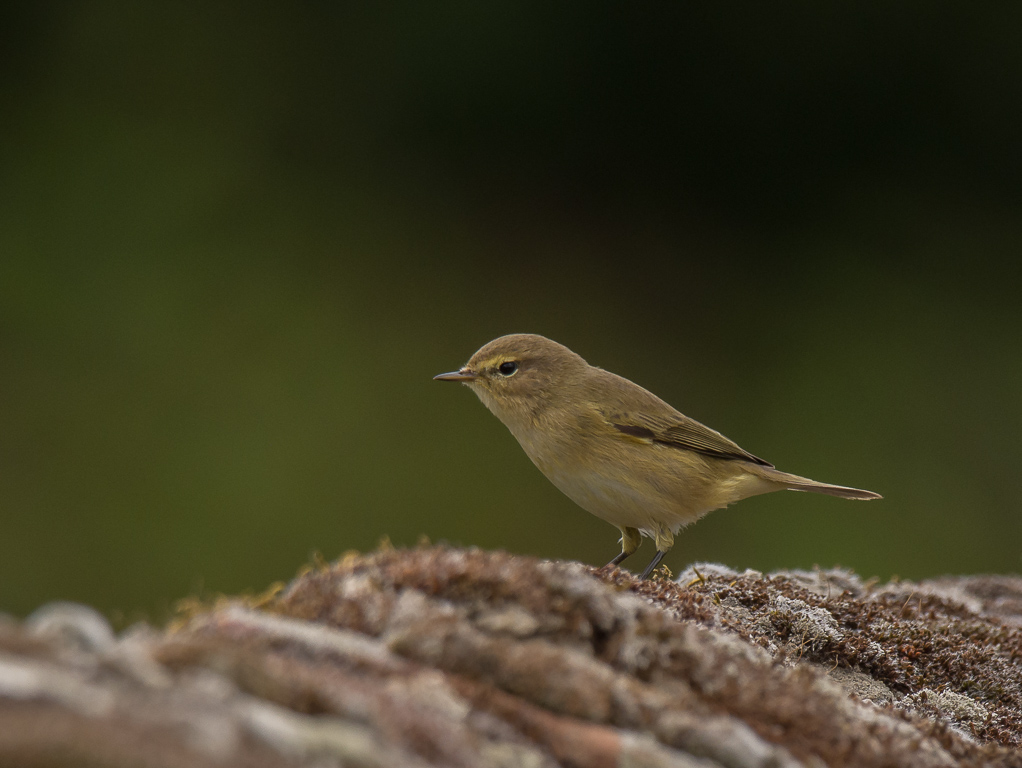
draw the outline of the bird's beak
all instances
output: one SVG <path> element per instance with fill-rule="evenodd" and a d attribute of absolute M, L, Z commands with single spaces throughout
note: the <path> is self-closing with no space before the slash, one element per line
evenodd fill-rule
<path fill-rule="evenodd" d="M 458 371 L 440 374 L 434 377 L 434 380 L 462 382 L 465 383 L 472 382 L 478 378 L 477 374 L 467 368 L 463 368 Z"/>

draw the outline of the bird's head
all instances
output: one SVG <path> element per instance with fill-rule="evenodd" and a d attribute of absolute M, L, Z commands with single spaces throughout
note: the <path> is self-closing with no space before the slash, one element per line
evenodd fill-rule
<path fill-rule="evenodd" d="M 546 405 L 571 391 L 580 384 L 589 366 L 582 358 L 566 347 L 542 336 L 531 334 L 511 334 L 496 339 L 481 347 L 460 370 L 435 376 L 434 380 L 462 382 L 472 388 L 487 407 L 505 423 L 528 416 L 532 416 Z"/>

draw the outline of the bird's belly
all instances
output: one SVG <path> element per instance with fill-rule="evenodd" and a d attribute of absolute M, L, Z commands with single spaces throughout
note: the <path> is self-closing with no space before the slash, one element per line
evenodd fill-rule
<path fill-rule="evenodd" d="M 631 457 L 618 455 L 599 460 L 592 456 L 584 465 L 569 466 L 555 457 L 530 455 L 536 465 L 554 485 L 583 509 L 617 527 L 630 527 L 652 532 L 664 526 L 673 531 L 696 521 L 709 512 L 766 489 L 748 487 L 753 478 L 732 462 L 705 461 L 694 456 L 682 465 L 669 448 L 638 446 L 644 450 L 641 462 L 627 460 Z"/>
<path fill-rule="evenodd" d="M 644 532 L 650 532 L 665 528 L 675 532 L 682 527 L 694 522 L 710 511 L 731 504 L 732 498 L 716 498 L 715 488 L 708 487 L 705 479 L 697 476 L 680 476 L 676 473 L 664 472 L 636 473 L 632 471 L 626 472 L 617 464 L 606 464 L 600 467 L 571 471 L 555 467 L 545 469 L 541 468 L 554 485 L 583 509 L 617 527 L 632 527 Z"/>
<path fill-rule="evenodd" d="M 626 482 L 597 473 L 549 473 L 548 477 L 558 489 L 586 511 L 618 527 L 648 528 L 654 522 L 672 523 L 678 515 L 657 500 Z"/>

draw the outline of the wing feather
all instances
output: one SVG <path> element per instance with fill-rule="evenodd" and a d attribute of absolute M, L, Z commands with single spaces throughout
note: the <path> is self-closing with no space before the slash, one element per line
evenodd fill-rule
<path fill-rule="evenodd" d="M 720 459 L 746 461 L 767 467 L 774 467 L 770 463 L 744 450 L 734 442 L 712 429 L 678 412 L 672 419 L 656 418 L 637 413 L 615 412 L 603 414 L 608 423 L 622 435 L 680 449 L 690 450 Z"/>

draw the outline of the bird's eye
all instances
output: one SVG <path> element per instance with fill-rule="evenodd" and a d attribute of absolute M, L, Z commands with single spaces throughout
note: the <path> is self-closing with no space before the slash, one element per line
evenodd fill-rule
<path fill-rule="evenodd" d="M 500 374 L 505 377 L 509 377 L 515 374 L 518 370 L 518 363 L 513 361 L 508 361 L 500 364 L 497 369 Z"/>

